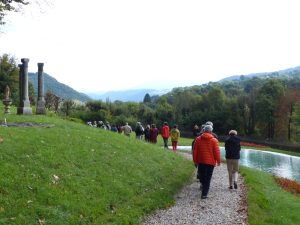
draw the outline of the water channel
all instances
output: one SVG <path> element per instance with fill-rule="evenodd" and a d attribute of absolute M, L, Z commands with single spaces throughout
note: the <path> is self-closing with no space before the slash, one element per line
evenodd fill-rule
<path fill-rule="evenodd" d="M 257 150 L 249 149 L 241 149 L 241 155 L 240 164 L 248 167 L 257 169 L 274 174 L 278 176 L 283 177 L 300 182 L 300 157 L 292 156 L 280 153 L 277 153 Z M 190 146 L 178 146 L 178 150 L 192 151 Z M 221 147 L 221 155 L 224 160 L 225 158 L 225 151 L 224 147 Z"/>

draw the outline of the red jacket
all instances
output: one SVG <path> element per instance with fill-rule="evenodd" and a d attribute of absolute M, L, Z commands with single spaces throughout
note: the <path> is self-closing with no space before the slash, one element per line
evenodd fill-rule
<path fill-rule="evenodd" d="M 161 134 L 163 138 L 169 138 L 170 134 L 170 130 L 169 127 L 170 126 L 164 125 L 162 128 Z"/>
<path fill-rule="evenodd" d="M 197 137 L 193 147 L 193 159 L 194 163 L 200 164 L 206 164 L 215 166 L 216 164 L 220 164 L 221 161 L 220 156 L 220 151 L 219 144 L 218 140 L 210 133 L 206 132 L 201 135 L 202 136 Z"/>

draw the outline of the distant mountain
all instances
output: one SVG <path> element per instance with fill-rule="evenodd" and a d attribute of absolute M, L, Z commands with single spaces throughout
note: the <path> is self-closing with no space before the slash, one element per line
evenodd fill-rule
<path fill-rule="evenodd" d="M 52 92 L 56 95 L 63 99 L 68 99 L 77 100 L 83 102 L 90 101 L 91 99 L 89 96 L 83 93 L 78 92 L 72 88 L 64 84 L 57 81 L 57 80 L 46 73 L 44 73 L 44 95 L 48 90 Z M 35 91 L 35 93 L 37 93 L 38 87 L 38 78 L 37 73 L 28 73 L 28 77 L 29 81 L 33 84 Z"/>
<path fill-rule="evenodd" d="M 151 96 L 158 95 L 162 95 L 170 91 L 169 89 L 162 90 L 148 89 L 133 89 L 129 90 L 111 91 L 110 91 L 103 93 L 87 93 L 90 97 L 96 100 L 100 100 L 105 101 L 108 99 L 111 101 L 115 101 L 117 100 L 121 101 L 125 101 L 142 102 L 144 98 L 147 93 Z"/>
<path fill-rule="evenodd" d="M 300 66 L 296 66 L 298 67 L 288 68 L 288 69 L 271 72 L 252 73 L 247 75 L 236 75 L 227 77 L 221 80 L 220 81 L 220 82 L 225 81 L 239 80 L 240 79 L 258 77 L 264 78 L 273 77 L 279 77 L 296 78 L 294 77 L 300 78 Z"/>

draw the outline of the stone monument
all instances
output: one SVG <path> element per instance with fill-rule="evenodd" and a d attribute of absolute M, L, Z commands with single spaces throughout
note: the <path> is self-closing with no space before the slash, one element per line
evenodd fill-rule
<path fill-rule="evenodd" d="M 18 109 L 18 114 L 29 115 L 33 114 L 32 113 L 32 109 L 30 106 L 29 96 L 28 91 L 28 65 L 29 59 L 25 58 L 23 58 L 22 60 L 21 58 L 22 66 L 18 65 L 20 66 L 20 73 L 21 77 L 19 77 L 19 81 L 23 81 L 21 82 L 20 97 L 20 105 Z"/>
<path fill-rule="evenodd" d="M 19 68 L 19 105 L 17 109 L 17 114 L 22 114 L 23 110 L 23 106 L 22 108 L 23 102 L 23 88 L 22 90 L 23 86 L 23 67 L 22 67 L 23 65 L 22 64 L 18 64 Z"/>
<path fill-rule="evenodd" d="M 36 114 L 44 114 L 46 113 L 45 106 L 44 92 L 43 75 L 43 69 L 44 63 L 40 63 L 36 64 L 38 65 L 38 98 L 37 103 Z"/>
<path fill-rule="evenodd" d="M 12 102 L 11 98 L 10 97 L 10 89 L 8 85 L 7 84 L 5 89 L 3 102 L 4 106 L 4 114 L 10 114 L 10 106 Z"/>

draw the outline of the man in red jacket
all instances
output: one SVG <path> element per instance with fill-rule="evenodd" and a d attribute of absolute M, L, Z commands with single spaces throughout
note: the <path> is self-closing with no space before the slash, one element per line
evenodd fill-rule
<path fill-rule="evenodd" d="M 213 129 L 211 125 L 206 125 L 203 130 L 204 132 L 202 135 L 196 138 L 193 148 L 193 159 L 194 163 L 198 166 L 198 173 L 200 176 L 200 182 L 201 184 L 200 189 L 202 186 L 202 191 L 201 198 L 206 200 L 208 194 L 212 175 L 215 166 L 220 164 L 220 152 L 219 143 L 217 139 L 211 134 Z"/>
<path fill-rule="evenodd" d="M 167 122 L 164 122 L 163 125 L 161 133 L 164 143 L 164 148 L 167 148 L 168 150 L 168 139 L 170 135 L 170 129 Z"/>

